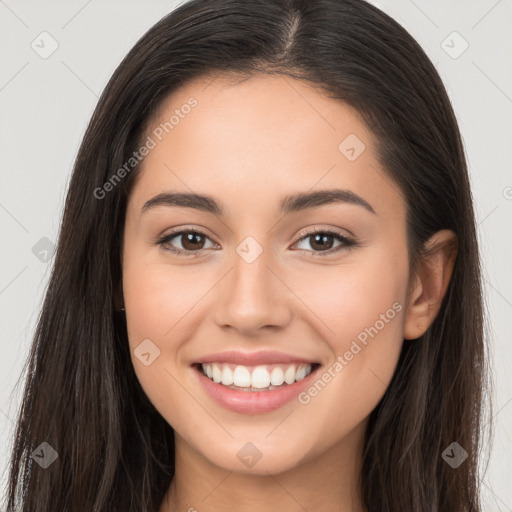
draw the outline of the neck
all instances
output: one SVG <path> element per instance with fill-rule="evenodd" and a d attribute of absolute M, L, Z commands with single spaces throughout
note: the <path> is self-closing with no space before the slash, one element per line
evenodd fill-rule
<path fill-rule="evenodd" d="M 175 475 L 158 512 L 211 512 L 221 510 L 225 512 L 280 512 L 284 509 L 288 512 L 304 512 L 304 510 L 314 510 L 318 512 L 363 512 L 360 480 L 366 423 L 365 421 L 335 445 L 327 447 L 325 451 L 303 461 L 298 465 L 278 474 L 267 473 L 263 475 L 238 473 L 220 468 L 212 464 L 175 432 L 176 462 Z"/>

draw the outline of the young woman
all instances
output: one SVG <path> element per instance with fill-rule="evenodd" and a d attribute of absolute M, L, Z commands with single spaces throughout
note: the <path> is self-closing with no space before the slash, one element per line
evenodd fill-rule
<path fill-rule="evenodd" d="M 69 189 L 54 266 L 33 345 L 11 463 L 8 508 L 27 511 L 310 511 L 447 512 L 480 511 L 478 477 L 482 403 L 486 370 L 478 246 L 466 162 L 455 116 L 440 78 L 422 49 L 396 21 L 362 0 L 194 0 L 181 5 L 149 30 L 119 65 L 98 103 L 78 154 Z"/>

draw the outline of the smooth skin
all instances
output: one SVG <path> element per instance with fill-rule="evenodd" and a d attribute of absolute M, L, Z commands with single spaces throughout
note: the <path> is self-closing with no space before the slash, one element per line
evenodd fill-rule
<path fill-rule="evenodd" d="M 132 362 L 146 395 L 175 431 L 176 472 L 159 512 L 184 511 L 299 512 L 363 511 L 359 479 L 364 436 L 369 415 L 382 397 L 394 373 L 403 343 L 416 343 L 437 315 L 451 275 L 456 253 L 456 237 L 452 231 L 440 230 L 430 241 L 438 248 L 424 261 L 417 276 L 410 276 L 406 234 L 406 205 L 398 187 L 381 169 L 375 153 L 375 139 L 355 110 L 306 83 L 283 76 L 256 75 L 245 81 L 234 81 L 225 76 L 193 81 L 169 96 L 148 127 L 147 136 L 193 96 L 199 102 L 146 156 L 128 202 L 123 244 L 123 292 Z M 228 411 L 213 401 L 200 386 L 192 363 L 202 356 L 223 350 L 275 350 L 321 362 L 320 374 L 348 350 L 358 334 L 371 326 L 397 302 L 403 307 L 307 405 L 295 400 L 274 411 L 254 415 Z M 279 205 L 284 196 L 323 189 L 346 189 L 362 198 L 372 206 L 374 213 L 358 204 L 340 202 L 281 215 Z M 169 191 L 203 194 L 213 197 L 225 210 L 224 216 L 181 206 L 159 205 L 142 212 L 144 204 L 153 197 Z M 351 133 L 364 143 L 366 149 L 352 162 L 338 147 Z M 146 367 L 133 351 L 146 338 L 160 349 L 160 355 Z M 235 249 L 250 235 L 264 251 L 250 264 Z M 253 467 L 246 467 L 236 455 L 250 441 L 263 455 Z M 177 235 L 163 247 L 156 239 L 180 228 L 204 232 L 192 246 L 184 235 Z M 350 248 L 331 235 L 323 246 L 316 244 L 313 229 L 333 231 L 356 241 Z M 168 250 L 169 245 L 186 253 L 178 256 Z"/>

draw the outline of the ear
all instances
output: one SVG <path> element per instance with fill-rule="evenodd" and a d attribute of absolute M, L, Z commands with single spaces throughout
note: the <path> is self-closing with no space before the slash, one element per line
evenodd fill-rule
<path fill-rule="evenodd" d="M 445 229 L 437 232 L 426 242 L 424 254 L 420 255 L 420 263 L 413 282 L 405 317 L 404 334 L 404 339 L 416 339 L 423 335 L 438 314 L 452 274 L 457 253 L 458 244 L 456 235 L 453 231 Z"/>

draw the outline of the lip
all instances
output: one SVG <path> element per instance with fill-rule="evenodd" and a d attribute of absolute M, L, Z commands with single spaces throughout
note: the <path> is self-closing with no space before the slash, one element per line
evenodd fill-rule
<path fill-rule="evenodd" d="M 218 404 L 231 411 L 246 414 L 259 414 L 269 412 L 277 409 L 285 405 L 290 402 L 307 387 L 311 385 L 312 381 L 316 378 L 318 371 L 321 365 L 317 366 L 302 380 L 290 385 L 284 385 L 275 389 L 266 391 L 241 391 L 235 390 L 214 382 L 202 373 L 200 364 L 193 364 L 192 369 L 206 393 Z"/>
<path fill-rule="evenodd" d="M 310 360 L 284 353 L 275 351 L 263 350 L 264 351 L 253 352 L 227 351 L 209 354 L 195 361 L 196 364 L 209 363 L 229 363 L 247 366 L 253 366 L 278 363 L 318 364 L 319 362 L 314 360 Z"/>

